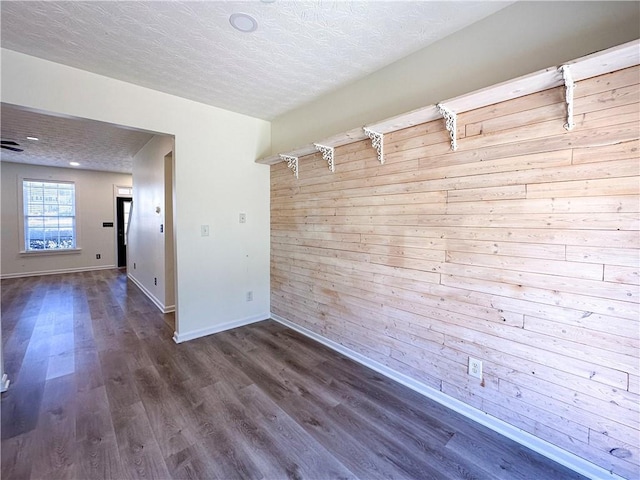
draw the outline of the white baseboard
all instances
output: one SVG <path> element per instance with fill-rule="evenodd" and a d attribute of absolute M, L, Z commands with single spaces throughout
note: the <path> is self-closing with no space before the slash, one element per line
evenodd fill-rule
<path fill-rule="evenodd" d="M 0 393 L 7 391 L 8 387 L 9 387 L 10 381 L 8 378 L 7 374 L 3 374 L 1 379 L 0 382 Z"/>
<path fill-rule="evenodd" d="M 419 393 L 512 440 L 582 475 L 595 480 L 607 479 L 618 480 L 625 480 L 620 476 L 615 474 L 559 447 L 505 422 L 463 402 L 447 395 L 442 392 L 409 377 L 325 337 L 272 313 L 270 318 L 306 336 L 315 340 L 365 366 Z"/>
<path fill-rule="evenodd" d="M 175 332 L 173 338 L 176 343 L 180 343 L 202 337 L 228 330 L 254 323 L 263 321 L 270 318 L 270 314 L 260 314 L 216 325 L 202 329 L 181 333 Z"/>
<path fill-rule="evenodd" d="M 21 278 L 25 277 L 40 276 L 73 273 L 102 270 L 114 269 L 118 268 L 114 265 L 109 265 L 105 266 L 96 266 L 53 270 L 32 272 L 23 272 L 4 274 L 0 275 L 0 279 Z"/>
<path fill-rule="evenodd" d="M 133 282 L 156 306 L 162 313 L 167 313 L 175 311 L 175 305 L 167 307 L 156 297 L 140 282 L 133 276 L 129 272 L 126 277 Z"/>

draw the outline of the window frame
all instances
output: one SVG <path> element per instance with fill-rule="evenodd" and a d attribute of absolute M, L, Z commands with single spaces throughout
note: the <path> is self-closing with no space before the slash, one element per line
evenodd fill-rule
<path fill-rule="evenodd" d="M 78 184 L 73 180 L 54 178 L 45 178 L 27 177 L 19 176 L 18 181 L 18 217 L 20 256 L 57 255 L 80 253 L 82 249 L 80 246 L 80 236 L 78 206 Z M 28 249 L 26 243 L 26 229 L 27 215 L 25 211 L 25 182 L 38 182 L 54 184 L 71 184 L 74 188 L 74 197 L 73 206 L 74 206 L 73 227 L 75 244 L 74 248 L 47 249 Z"/>

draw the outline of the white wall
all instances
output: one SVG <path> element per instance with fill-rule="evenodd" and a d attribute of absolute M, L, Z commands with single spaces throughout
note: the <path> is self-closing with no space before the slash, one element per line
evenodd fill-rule
<path fill-rule="evenodd" d="M 134 156 L 133 167 L 134 188 L 133 193 L 133 206 L 128 237 L 127 268 L 128 275 L 152 297 L 157 305 L 164 311 L 170 310 L 174 301 L 171 297 L 167 303 L 167 287 L 165 249 L 167 236 L 172 236 L 172 231 L 164 230 L 166 213 L 165 202 L 165 156 L 173 150 L 173 137 L 156 135 Z M 156 212 L 156 207 L 160 207 L 160 213 Z M 159 230 L 162 224 L 164 231 Z M 168 282 L 173 286 L 173 281 Z"/>
<path fill-rule="evenodd" d="M 272 153 L 278 153 L 365 125 L 524 75 L 636 39 L 640 36 L 640 3 L 603 1 L 597 2 L 546 1 L 528 2 L 519 1 L 477 23 L 371 74 L 362 79 L 321 97 L 303 107 L 281 115 L 272 122 Z"/>
<path fill-rule="evenodd" d="M 97 120 L 176 136 L 174 153 L 176 209 L 174 213 L 176 235 L 177 327 L 179 340 L 254 319 L 266 318 L 269 314 L 269 169 L 254 163 L 255 158 L 268 154 L 270 147 L 270 126 L 267 122 L 22 54 L 2 48 L 2 102 L 56 113 Z M 211 236 L 200 237 L 201 224 L 210 224 Z M 247 213 L 248 221 L 242 225 L 237 222 L 240 211 Z M 254 291 L 254 302 L 245 302 L 245 296 L 247 289 Z"/>
<path fill-rule="evenodd" d="M 92 269 L 116 267 L 115 227 L 103 227 L 102 222 L 115 222 L 114 185 L 131 186 L 132 175 L 75 169 L 57 168 L 1 162 L 0 166 L 2 190 L 1 199 L 1 271 L 2 277 L 19 276 L 30 274 L 88 270 Z M 21 192 L 19 185 L 22 177 L 36 179 L 68 181 L 75 181 L 76 195 L 76 218 L 77 246 L 82 249 L 80 253 L 20 254 L 25 248 L 20 240 Z M 102 259 L 96 259 L 96 254 L 100 254 Z"/>

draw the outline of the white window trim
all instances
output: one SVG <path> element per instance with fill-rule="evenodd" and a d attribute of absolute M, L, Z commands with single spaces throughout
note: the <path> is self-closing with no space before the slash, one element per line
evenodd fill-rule
<path fill-rule="evenodd" d="M 81 243 L 79 212 L 77 198 L 78 200 L 78 185 L 76 181 L 56 176 L 46 176 L 49 178 L 38 178 L 31 176 L 23 176 L 19 175 L 17 179 L 18 205 L 18 234 L 20 249 L 18 253 L 21 256 L 40 256 L 53 255 L 78 254 L 82 252 Z M 25 250 L 25 227 L 24 223 L 25 219 L 24 208 L 24 193 L 23 189 L 24 181 L 36 181 L 62 183 L 70 183 L 74 184 L 75 197 L 74 201 L 75 211 L 75 248 L 69 249 L 31 250 Z"/>
<path fill-rule="evenodd" d="M 28 251 L 22 250 L 18 253 L 22 256 L 38 256 L 51 255 L 74 254 L 78 254 L 82 252 L 82 248 L 75 248 L 71 249 L 60 249 L 38 250 L 30 250 Z"/>

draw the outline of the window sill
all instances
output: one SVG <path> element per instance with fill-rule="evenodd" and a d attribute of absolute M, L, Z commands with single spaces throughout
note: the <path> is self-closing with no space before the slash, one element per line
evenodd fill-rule
<path fill-rule="evenodd" d="M 82 248 L 75 248 L 71 249 L 62 249 L 38 250 L 24 251 L 20 251 L 20 256 L 35 256 L 50 255 L 73 254 L 78 254 L 82 252 Z"/>

